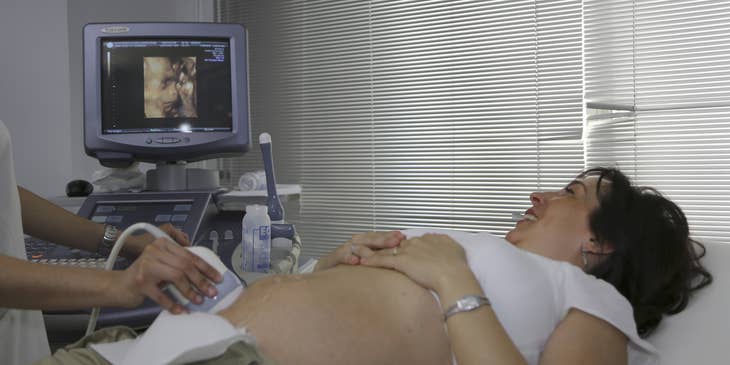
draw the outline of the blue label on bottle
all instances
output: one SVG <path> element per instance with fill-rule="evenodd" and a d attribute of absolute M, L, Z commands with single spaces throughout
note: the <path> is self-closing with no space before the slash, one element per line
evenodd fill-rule
<path fill-rule="evenodd" d="M 268 240 L 270 234 L 269 229 L 270 231 L 270 227 L 268 226 L 260 226 L 259 229 L 259 239 L 262 240 Z"/>

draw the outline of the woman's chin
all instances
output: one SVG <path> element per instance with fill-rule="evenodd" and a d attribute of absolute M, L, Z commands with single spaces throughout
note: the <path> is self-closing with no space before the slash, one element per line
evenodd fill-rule
<path fill-rule="evenodd" d="M 514 245 L 517 245 L 519 234 L 519 233 L 514 231 L 516 231 L 516 228 L 513 228 L 512 230 L 508 232 L 505 236 L 505 240 Z"/>

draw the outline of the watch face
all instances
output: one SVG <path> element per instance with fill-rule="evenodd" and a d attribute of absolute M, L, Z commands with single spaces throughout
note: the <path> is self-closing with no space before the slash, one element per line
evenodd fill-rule
<path fill-rule="evenodd" d="M 462 306 L 464 309 L 471 309 L 476 307 L 477 305 L 478 307 L 478 302 L 476 298 L 474 297 L 467 297 L 463 299 Z"/>
<path fill-rule="evenodd" d="M 455 304 L 447 310 L 443 317 L 447 318 L 457 313 L 464 312 L 474 310 L 484 305 L 490 305 L 489 301 L 485 297 L 479 296 L 469 295 L 457 300 Z"/>
<path fill-rule="evenodd" d="M 109 225 L 108 224 L 105 228 L 104 237 L 105 240 L 115 240 L 117 236 L 118 232 L 118 230 L 116 227 Z"/>

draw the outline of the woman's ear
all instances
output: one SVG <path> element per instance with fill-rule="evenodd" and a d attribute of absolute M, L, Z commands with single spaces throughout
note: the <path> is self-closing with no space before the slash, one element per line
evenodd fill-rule
<path fill-rule="evenodd" d="M 614 248 L 612 244 L 607 242 L 603 243 L 599 243 L 596 239 L 592 237 L 583 247 L 582 250 L 587 253 L 599 255 L 606 255 L 610 254 L 614 252 Z"/>
<path fill-rule="evenodd" d="M 591 238 L 588 242 L 584 243 L 581 248 L 581 258 L 584 271 L 587 270 L 598 262 L 601 262 L 607 256 L 614 252 L 613 245 L 607 243 L 599 244 L 595 238 Z M 592 262 L 589 266 L 589 260 Z M 588 259 L 590 255 L 592 259 Z"/>

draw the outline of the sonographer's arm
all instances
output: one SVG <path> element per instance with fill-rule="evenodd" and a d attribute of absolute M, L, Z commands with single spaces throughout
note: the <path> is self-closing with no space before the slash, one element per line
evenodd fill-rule
<path fill-rule="evenodd" d="M 21 206 L 23 229 L 25 233 L 44 240 L 70 247 L 82 249 L 92 252 L 97 251 L 98 246 L 102 241 L 104 233 L 104 225 L 89 220 L 74 214 L 59 206 L 19 186 L 18 188 Z M 145 246 L 154 240 L 153 235 L 145 234 L 137 236 L 130 236 L 129 241 L 123 246 L 122 255 L 129 257 L 136 257 L 141 253 Z M 189 236 L 168 224 L 159 227 L 177 242 L 186 246 L 190 245 Z"/>
<path fill-rule="evenodd" d="M 70 247 L 84 249 L 92 252 L 96 251 L 104 232 L 104 226 L 78 216 L 55 204 L 19 186 L 18 188 L 21 206 L 23 229 L 25 233 L 41 239 Z"/>
<path fill-rule="evenodd" d="M 195 303 L 200 303 L 202 299 L 193 288 L 211 297 L 217 294 L 212 283 L 222 280 L 219 272 L 203 260 L 186 249 L 164 238 L 161 238 L 146 246 L 141 256 L 128 268 L 122 271 L 109 271 L 32 263 L 0 254 L 0 307 L 29 309 L 62 310 L 88 308 L 98 306 L 114 306 L 133 307 L 139 305 L 146 295 L 173 313 L 181 313 L 184 309 L 164 294 L 161 289 L 164 283 L 173 283 L 183 295 Z"/>

